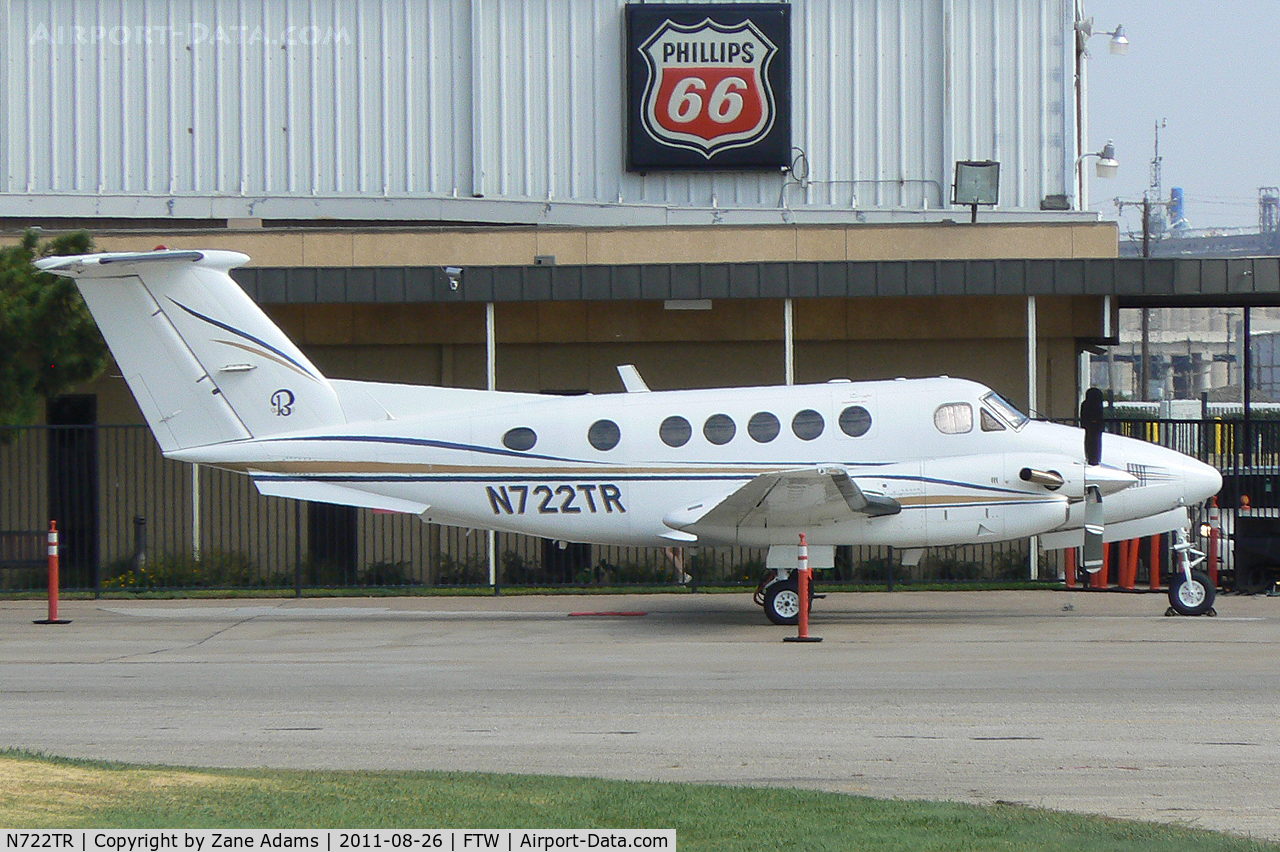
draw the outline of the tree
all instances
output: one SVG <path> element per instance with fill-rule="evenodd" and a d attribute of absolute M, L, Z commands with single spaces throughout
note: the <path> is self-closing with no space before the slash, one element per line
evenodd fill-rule
<path fill-rule="evenodd" d="M 72 279 L 40 272 L 32 262 L 45 256 L 82 254 L 94 251 L 92 238 L 84 231 L 69 233 L 41 243 L 35 231 L 27 230 L 18 245 L 0 249 L 0 427 L 32 424 L 38 417 L 44 400 L 64 393 L 100 375 L 108 361 L 108 350 Z"/>

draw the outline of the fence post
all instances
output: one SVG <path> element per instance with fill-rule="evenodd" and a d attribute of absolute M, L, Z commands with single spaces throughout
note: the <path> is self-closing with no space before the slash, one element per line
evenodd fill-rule
<path fill-rule="evenodd" d="M 295 597 L 301 598 L 303 586 L 303 550 L 302 511 L 303 501 L 295 499 L 295 560 L 294 577 Z"/>

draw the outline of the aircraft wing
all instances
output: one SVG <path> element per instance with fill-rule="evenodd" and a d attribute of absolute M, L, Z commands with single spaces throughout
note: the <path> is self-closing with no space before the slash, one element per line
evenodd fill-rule
<path fill-rule="evenodd" d="M 902 510 L 897 500 L 876 493 L 863 491 L 843 466 L 820 466 L 761 474 L 720 499 L 705 500 L 671 512 L 663 520 L 668 526 L 688 532 L 734 529 L 742 527 L 796 527 L 813 526 L 848 519 L 855 514 L 874 517 L 896 514 Z"/>

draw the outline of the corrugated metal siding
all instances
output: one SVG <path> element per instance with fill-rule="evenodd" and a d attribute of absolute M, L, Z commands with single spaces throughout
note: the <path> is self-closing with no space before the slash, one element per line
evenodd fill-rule
<path fill-rule="evenodd" d="M 39 198 L 82 194 L 137 197 L 141 216 L 160 198 L 243 198 L 243 216 L 275 198 L 450 199 L 454 197 L 735 208 L 934 209 L 947 202 L 954 159 L 999 159 L 1002 164 L 1002 207 L 1035 209 L 1046 194 L 1070 193 L 1074 112 L 1068 99 L 1070 0 L 798 0 L 793 5 L 793 142 L 808 174 L 803 181 L 770 172 L 632 174 L 624 171 L 622 0 L 132 0 L 3 0 L 7 26 L 0 192 L 24 198 L 21 212 L 43 214 Z"/>

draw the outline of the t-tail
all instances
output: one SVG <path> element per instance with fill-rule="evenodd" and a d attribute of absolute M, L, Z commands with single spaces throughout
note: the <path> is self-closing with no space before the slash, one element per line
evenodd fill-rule
<path fill-rule="evenodd" d="M 113 253 L 41 259 L 36 265 L 48 272 L 74 278 L 162 450 L 168 453 L 178 450 L 339 424 L 347 421 L 334 387 L 228 274 L 230 270 L 249 261 L 245 254 L 227 251 L 159 250 L 141 253 Z"/>

